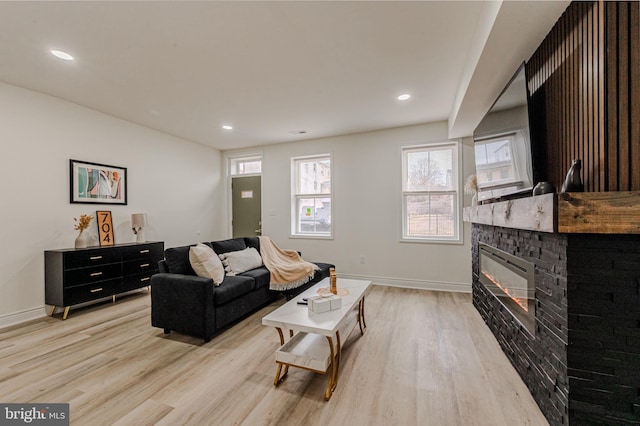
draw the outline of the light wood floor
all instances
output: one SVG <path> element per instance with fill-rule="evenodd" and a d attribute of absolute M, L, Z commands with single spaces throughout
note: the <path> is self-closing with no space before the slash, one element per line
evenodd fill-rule
<path fill-rule="evenodd" d="M 324 401 L 326 376 L 295 368 L 290 369 L 288 377 L 277 389 L 273 385 L 275 371 L 274 352 L 279 342 L 276 330 L 261 325 L 261 318 L 284 302 L 273 303 L 209 342 L 174 333 L 167 335 L 150 325 L 150 298 L 146 291 L 119 299 L 115 304 L 108 304 L 72 311 L 66 321 L 48 317 L 25 324 L 0 330 L 0 402 L 69 402 L 72 425 L 294 425 L 547 425 L 544 417 L 471 303 L 470 295 L 375 286 L 366 299 L 367 331 L 363 337 L 356 328 L 346 342 L 338 386 L 330 401 Z"/>

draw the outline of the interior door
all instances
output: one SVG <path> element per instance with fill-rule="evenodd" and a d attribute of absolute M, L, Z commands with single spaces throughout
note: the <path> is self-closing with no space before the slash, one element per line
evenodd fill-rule
<path fill-rule="evenodd" d="M 232 231 L 233 237 L 248 237 L 261 235 L 262 231 L 261 226 L 261 176 L 232 177 Z"/>

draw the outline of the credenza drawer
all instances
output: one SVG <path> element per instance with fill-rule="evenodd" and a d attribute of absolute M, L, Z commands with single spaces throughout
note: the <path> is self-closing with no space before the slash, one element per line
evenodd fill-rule
<path fill-rule="evenodd" d="M 123 260 L 130 260 L 142 258 L 163 258 L 163 253 L 164 249 L 162 244 L 152 243 L 148 244 L 140 244 L 123 248 Z"/>
<path fill-rule="evenodd" d="M 76 251 L 65 253 L 64 260 L 64 269 L 71 269 L 85 267 L 93 265 L 107 264 L 121 261 L 121 250 L 103 249 L 90 249 L 88 250 Z"/>
<path fill-rule="evenodd" d="M 68 287 L 88 283 L 93 283 L 120 277 L 122 274 L 122 267 L 120 263 L 113 263 L 111 264 L 98 265 L 90 267 L 67 270 L 64 273 L 64 286 Z"/>
<path fill-rule="evenodd" d="M 123 278 L 122 291 L 128 291 L 151 285 L 150 282 L 151 276 L 156 272 L 145 272 L 134 275 L 128 275 Z"/>
<path fill-rule="evenodd" d="M 77 304 L 105 297 L 109 297 L 113 295 L 121 292 L 121 282 L 120 278 L 104 281 L 97 283 L 66 288 L 64 292 L 65 303 L 69 305 Z"/>
<path fill-rule="evenodd" d="M 145 258 L 137 260 L 125 262 L 123 264 L 123 275 L 138 274 L 142 272 L 158 272 L 158 265 L 156 260 L 152 258 Z"/>

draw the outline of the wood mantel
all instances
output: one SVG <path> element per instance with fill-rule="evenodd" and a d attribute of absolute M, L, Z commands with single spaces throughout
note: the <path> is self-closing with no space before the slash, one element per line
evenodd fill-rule
<path fill-rule="evenodd" d="M 610 234 L 640 234 L 640 192 L 600 192 L 568 193 L 558 194 L 558 233 L 587 233 Z"/>
<path fill-rule="evenodd" d="M 482 224 L 543 232 L 610 234 L 640 234 L 640 191 L 632 192 L 593 192 L 549 194 L 474 206 L 464 208 L 464 221 Z"/>
<path fill-rule="evenodd" d="M 465 207 L 463 215 L 464 221 L 503 227 L 538 231 L 541 232 L 554 232 L 554 212 L 555 194 L 545 194 L 541 195 L 475 206 Z"/>

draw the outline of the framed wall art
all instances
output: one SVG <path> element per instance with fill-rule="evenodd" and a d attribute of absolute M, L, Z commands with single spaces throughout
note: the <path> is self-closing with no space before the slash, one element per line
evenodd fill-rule
<path fill-rule="evenodd" d="M 96 217 L 97 221 L 99 238 L 99 242 L 100 246 L 109 246 L 114 245 L 114 234 L 112 220 L 112 216 L 111 211 L 96 211 Z"/>
<path fill-rule="evenodd" d="M 71 159 L 70 162 L 70 203 L 77 203 L 112 204 L 127 205 L 127 168 L 95 163 L 86 162 Z"/>

